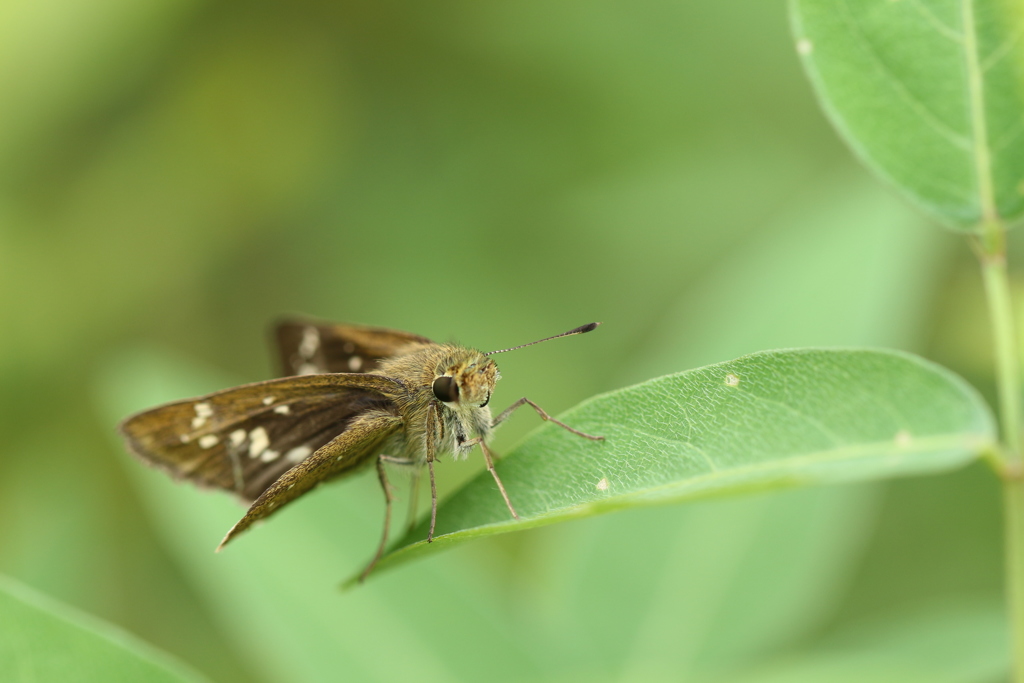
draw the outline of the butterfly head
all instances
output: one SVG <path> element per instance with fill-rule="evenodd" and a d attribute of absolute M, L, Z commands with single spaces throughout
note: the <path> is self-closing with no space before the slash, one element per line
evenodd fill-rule
<path fill-rule="evenodd" d="M 476 408 L 485 407 L 488 403 L 496 382 L 501 377 L 493 360 L 484 354 L 473 350 L 465 349 L 450 362 L 439 368 L 438 375 L 433 381 L 432 388 L 435 398 L 451 407 Z"/>

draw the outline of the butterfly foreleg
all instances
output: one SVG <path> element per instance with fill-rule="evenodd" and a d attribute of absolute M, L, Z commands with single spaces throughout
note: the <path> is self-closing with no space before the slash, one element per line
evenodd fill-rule
<path fill-rule="evenodd" d="M 494 428 L 511 416 L 514 411 L 524 405 L 530 405 L 543 420 L 552 422 L 568 431 L 584 438 L 597 441 L 604 440 L 605 437 L 591 435 L 575 429 L 552 417 L 537 404 L 523 396 L 492 420 L 491 427 Z"/>

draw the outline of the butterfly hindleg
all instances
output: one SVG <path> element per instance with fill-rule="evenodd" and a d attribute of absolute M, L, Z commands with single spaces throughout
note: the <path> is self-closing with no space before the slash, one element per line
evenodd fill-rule
<path fill-rule="evenodd" d="M 403 458 L 398 458 L 382 454 L 377 457 L 376 466 L 380 483 L 385 496 L 386 507 L 383 531 L 380 543 L 374 556 L 361 575 L 360 580 L 364 580 L 382 556 L 387 543 L 391 517 L 391 509 L 394 496 L 384 468 L 384 462 L 403 465 L 414 465 L 415 461 Z"/>

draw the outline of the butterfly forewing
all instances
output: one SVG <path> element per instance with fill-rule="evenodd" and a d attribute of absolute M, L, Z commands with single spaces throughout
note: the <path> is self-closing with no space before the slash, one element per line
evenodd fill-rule
<path fill-rule="evenodd" d="M 402 424 L 402 418 L 386 410 L 370 409 L 355 417 L 344 431 L 338 434 L 309 457 L 286 472 L 263 492 L 251 506 L 244 517 L 230 530 L 221 543 L 221 547 L 256 521 L 271 514 L 308 491 L 320 483 L 357 467 L 368 460 Z"/>
<path fill-rule="evenodd" d="M 345 373 L 370 372 L 378 367 L 380 360 L 406 352 L 418 345 L 433 343 L 425 337 L 391 329 L 353 325 L 330 324 L 314 321 L 284 320 L 275 325 L 275 337 L 283 374 L 300 375 L 323 373 Z"/>
<path fill-rule="evenodd" d="M 286 378 L 252 384 L 162 406 L 130 417 L 120 426 L 131 450 L 143 459 L 168 471 L 177 478 L 186 478 L 198 484 L 234 491 L 247 500 L 254 500 L 286 472 L 308 458 L 323 446 L 347 430 L 365 413 L 395 412 L 393 400 L 404 390 L 396 381 L 376 375 L 354 374 L 331 374 L 312 377 Z"/>

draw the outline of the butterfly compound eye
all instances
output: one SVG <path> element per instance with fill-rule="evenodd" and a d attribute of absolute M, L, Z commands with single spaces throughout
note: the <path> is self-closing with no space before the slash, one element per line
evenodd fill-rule
<path fill-rule="evenodd" d="M 459 389 L 457 384 L 453 378 L 448 376 L 437 377 L 432 386 L 434 396 L 439 400 L 446 403 L 457 402 L 459 397 Z"/>

